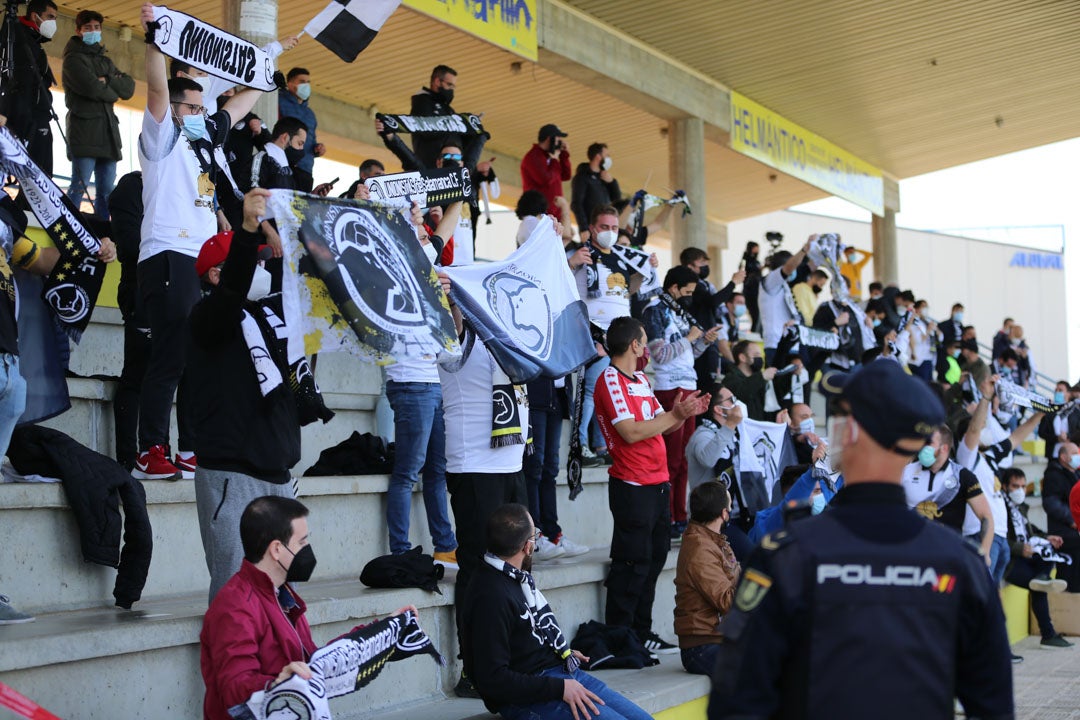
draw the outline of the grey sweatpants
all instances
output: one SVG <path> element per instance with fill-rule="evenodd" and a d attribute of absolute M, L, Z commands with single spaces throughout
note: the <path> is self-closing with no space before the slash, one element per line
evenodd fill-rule
<path fill-rule="evenodd" d="M 296 479 L 284 484 L 275 484 L 236 472 L 206 469 L 200 466 L 196 470 L 194 479 L 198 517 L 206 561 L 210 577 L 209 601 L 212 602 L 216 594 L 240 568 L 244 555 L 240 534 L 239 522 L 243 511 L 252 500 L 267 495 L 295 498 L 297 494 Z"/>

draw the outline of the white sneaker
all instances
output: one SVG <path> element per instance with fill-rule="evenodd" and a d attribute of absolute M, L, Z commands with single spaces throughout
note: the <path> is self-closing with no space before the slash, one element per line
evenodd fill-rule
<path fill-rule="evenodd" d="M 582 555 L 590 551 L 590 547 L 575 543 L 570 540 L 563 534 L 555 546 L 563 550 L 565 557 L 572 557 Z"/>
<path fill-rule="evenodd" d="M 1029 581 L 1029 589 L 1037 592 L 1052 593 L 1057 593 L 1064 592 L 1067 588 L 1067 582 L 1059 579 L 1051 579 L 1043 577 L 1038 577 Z"/>
<path fill-rule="evenodd" d="M 537 540 L 534 555 L 535 559 L 543 561 L 556 559 L 566 554 L 565 549 L 551 542 L 546 537 L 541 535 Z"/>

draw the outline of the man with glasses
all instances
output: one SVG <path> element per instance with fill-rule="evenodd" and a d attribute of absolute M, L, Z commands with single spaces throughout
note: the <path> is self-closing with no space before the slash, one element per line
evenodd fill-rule
<path fill-rule="evenodd" d="M 833 718 L 866 716 L 869 706 L 880 720 L 953 717 L 956 697 L 968 717 L 1011 718 L 1014 710 L 1009 646 L 999 596 L 976 550 L 952 532 L 908 509 L 901 480 L 905 467 L 945 418 L 944 408 L 927 384 L 906 374 L 897 362 L 877 361 L 830 381 L 839 392 L 831 407 L 831 453 L 838 453 L 845 484 L 822 513 L 790 523 L 786 529 L 766 536 L 745 565 L 732 610 L 722 618 L 719 628 L 724 637 L 715 669 L 708 718 L 763 717 Z"/>
<path fill-rule="evenodd" d="M 217 113 L 207 116 L 201 84 L 188 78 L 167 79 L 165 57 L 156 46 L 148 42 L 145 53 L 147 100 L 138 147 L 143 179 L 144 212 L 137 272 L 139 292 L 150 326 L 150 356 L 140 399 L 139 422 L 139 453 L 133 475 L 141 479 L 193 479 L 196 464 L 192 409 L 186 386 L 182 383 L 188 342 L 188 314 L 201 295 L 194 262 L 204 242 L 218 230 L 213 197 L 218 174 L 213 159 L 214 147 L 222 145 L 234 118 L 246 116 L 260 95 L 252 88 L 235 94 Z M 169 429 L 172 400 L 178 389 L 178 453 L 174 459 L 169 458 Z M 142 5 L 141 20 L 144 29 L 154 21 L 153 4 Z"/>

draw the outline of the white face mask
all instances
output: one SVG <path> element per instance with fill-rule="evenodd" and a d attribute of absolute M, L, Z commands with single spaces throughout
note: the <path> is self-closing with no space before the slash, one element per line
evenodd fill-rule
<path fill-rule="evenodd" d="M 57 29 L 57 22 L 53 19 L 41 21 L 39 28 L 39 33 L 45 38 L 50 39 L 54 37 Z"/>
<path fill-rule="evenodd" d="M 271 275 L 266 269 L 260 266 L 256 266 L 251 285 L 247 294 L 247 299 L 253 301 L 257 301 L 269 295 L 271 290 Z"/>
<path fill-rule="evenodd" d="M 1009 497 L 1015 505 L 1020 505 L 1024 503 L 1026 498 L 1026 492 L 1024 488 L 1018 488 L 1009 492 Z"/>
<path fill-rule="evenodd" d="M 607 157 L 602 160 L 601 166 L 602 170 L 606 171 L 610 170 L 613 164 L 613 161 L 611 157 Z"/>
<path fill-rule="evenodd" d="M 605 230 L 597 233 L 595 239 L 598 246 L 603 249 L 609 249 L 616 243 L 618 236 L 618 232 L 614 230 Z"/>
<path fill-rule="evenodd" d="M 434 265 L 437 257 L 435 248 L 430 242 L 422 246 L 422 249 L 425 255 L 431 264 Z"/>

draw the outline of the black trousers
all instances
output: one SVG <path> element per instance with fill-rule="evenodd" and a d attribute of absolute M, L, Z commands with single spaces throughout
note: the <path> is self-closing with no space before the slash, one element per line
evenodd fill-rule
<path fill-rule="evenodd" d="M 470 581 L 482 562 L 486 547 L 486 527 L 491 514 L 500 506 L 507 503 L 528 504 L 524 475 L 521 471 L 514 473 L 446 473 L 446 481 L 455 523 L 455 532 L 458 540 L 457 559 L 459 567 L 455 588 L 455 615 L 459 644 L 461 648 L 466 634 L 463 627 L 463 608 L 460 601 L 464 598 Z"/>
<path fill-rule="evenodd" d="M 124 320 L 124 362 L 113 404 L 116 460 L 129 471 L 133 468 L 138 456 L 138 426 L 141 389 L 149 358 L 150 346 L 149 329 L 141 326 L 133 316 Z"/>
<path fill-rule="evenodd" d="M 150 350 L 139 403 L 138 437 L 140 450 L 147 450 L 152 445 L 169 445 L 170 414 L 174 394 L 177 399 L 178 434 L 178 450 L 193 451 L 195 447 L 193 408 L 189 391 L 183 379 L 189 342 L 189 317 L 191 309 L 200 298 L 200 281 L 195 271 L 195 258 L 174 251 L 164 251 L 147 259 L 137 265 L 138 292 L 150 329 Z"/>
<path fill-rule="evenodd" d="M 670 549 L 670 483 L 648 486 L 636 486 L 612 477 L 609 481 L 609 505 L 614 521 L 614 527 L 610 553 L 611 565 L 605 585 L 607 589 L 605 624 L 630 627 L 640 635 L 651 631 L 653 606 L 657 581 Z"/>
<path fill-rule="evenodd" d="M 1048 576 L 1054 565 L 1039 558 L 1014 557 L 1007 570 L 1004 580 L 1013 585 L 1027 589 L 1030 581 L 1040 575 Z M 1056 633 L 1050 617 L 1048 598 L 1045 592 L 1030 591 L 1030 596 L 1032 612 L 1036 618 L 1042 638 L 1047 639 L 1053 637 Z"/>

